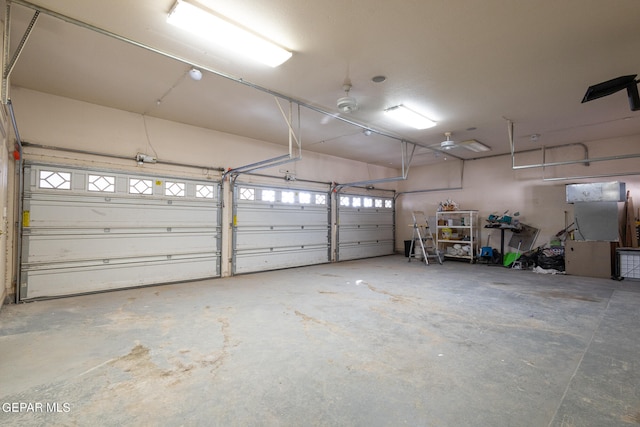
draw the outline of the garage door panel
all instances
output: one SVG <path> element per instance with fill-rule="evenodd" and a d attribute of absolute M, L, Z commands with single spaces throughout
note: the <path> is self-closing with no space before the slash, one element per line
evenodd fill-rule
<path fill-rule="evenodd" d="M 388 255 L 393 253 L 394 248 L 393 241 L 389 242 L 372 242 L 359 244 L 355 243 L 348 243 L 340 246 L 340 260 L 343 261 L 357 259 L 361 259 L 367 257 L 372 257 Z"/>
<path fill-rule="evenodd" d="M 237 259 L 235 273 L 239 274 L 252 272 L 294 267 L 324 263 L 327 262 L 327 248 L 325 244 L 318 246 L 306 246 L 304 251 L 293 248 L 276 248 L 272 251 L 266 253 L 262 250 L 254 251 L 249 250 L 243 251 L 237 255 Z"/>
<path fill-rule="evenodd" d="M 240 250 L 260 248 L 261 249 L 277 247 L 298 247 L 314 245 L 323 245 L 326 247 L 329 237 L 327 228 L 316 230 L 309 227 L 293 229 L 281 228 L 260 228 L 252 230 L 248 230 L 238 231 L 236 238 L 236 248 Z"/>
<path fill-rule="evenodd" d="M 151 176 L 118 171 L 92 170 L 54 165 L 27 163 L 25 170 L 25 179 L 20 296 L 20 300 L 124 288 L 143 285 L 216 277 L 220 276 L 220 232 L 221 206 L 219 202 L 219 182 L 157 175 Z"/>
<path fill-rule="evenodd" d="M 393 199 L 388 197 L 341 193 L 337 198 L 339 203 L 337 210 L 338 225 L 337 232 L 337 258 L 339 261 L 394 254 L 394 236 L 395 232 Z"/>
<path fill-rule="evenodd" d="M 368 212 L 365 210 L 359 210 L 355 211 L 347 210 L 343 208 L 340 217 L 340 225 L 368 225 L 391 224 L 393 223 L 393 216 L 392 212 Z"/>
<path fill-rule="evenodd" d="M 270 205 L 268 206 L 253 206 L 245 203 L 238 205 L 238 210 L 242 213 L 242 217 L 237 219 L 237 225 L 248 226 L 246 227 L 267 225 L 271 226 L 316 225 L 319 223 L 327 224 L 327 211 L 326 207 L 321 209 L 302 206 L 295 208 Z"/>
<path fill-rule="evenodd" d="M 190 224 L 194 226 L 211 224 L 211 217 L 217 215 L 217 208 L 215 204 L 208 206 L 194 206 L 162 203 L 146 204 L 142 210 L 139 200 L 137 204 L 126 203 L 108 202 L 94 198 L 86 198 L 82 200 L 65 201 L 41 200 L 37 196 L 25 201 L 24 209 L 29 212 L 30 227 L 71 227 L 86 226 L 109 227 L 123 226 L 134 227 L 165 226 L 175 225 L 177 216 L 187 215 L 190 219 Z"/>
<path fill-rule="evenodd" d="M 194 258 L 190 257 L 183 259 L 176 257 L 172 259 L 162 258 L 139 259 L 136 263 L 129 260 L 114 260 L 111 264 L 97 265 L 64 265 L 59 268 L 31 269 L 23 273 L 23 283 L 28 283 L 28 288 L 24 287 L 23 291 L 28 293 L 29 299 L 63 296 L 92 292 L 96 290 L 111 290 L 189 280 L 196 280 L 208 278 L 215 276 L 219 270 L 219 256 Z"/>
<path fill-rule="evenodd" d="M 197 253 L 204 252 L 215 253 L 217 249 L 217 241 L 219 237 L 215 231 L 202 231 L 196 233 L 140 233 L 123 234 L 111 233 L 107 237 L 104 232 L 93 234 L 88 233 L 76 236 L 59 233 L 55 234 L 31 235 L 28 241 L 28 247 L 24 247 L 23 261 L 28 269 L 36 263 L 53 263 L 71 260 L 96 259 L 104 260 L 114 257 L 133 257 L 149 254 L 149 247 L 153 247 L 158 255 L 176 255 L 184 253 L 187 247 L 189 253 Z"/>
<path fill-rule="evenodd" d="M 353 228 L 341 227 L 340 234 L 341 241 L 344 243 L 364 241 L 362 242 L 371 242 L 387 240 L 394 240 L 394 232 L 393 228 L 389 227 L 365 228 L 367 227 Z"/>
<path fill-rule="evenodd" d="M 329 200 L 328 193 L 315 190 L 285 188 L 238 183 L 234 188 L 233 270 L 236 274 L 323 263 L 329 261 Z"/>

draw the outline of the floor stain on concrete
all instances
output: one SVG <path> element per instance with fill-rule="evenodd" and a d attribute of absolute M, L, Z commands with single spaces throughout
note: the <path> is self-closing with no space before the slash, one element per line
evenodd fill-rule
<path fill-rule="evenodd" d="M 143 416 L 147 418 L 152 418 L 160 414 L 172 405 L 180 405 L 183 399 L 180 391 L 184 386 L 184 381 L 192 375 L 195 365 L 174 360 L 170 369 L 164 369 L 157 365 L 152 358 L 151 349 L 138 342 L 128 353 L 114 359 L 105 364 L 108 369 L 91 370 L 91 378 L 83 380 L 103 385 L 97 389 L 95 393 L 90 396 L 88 401 L 77 408 L 78 412 L 91 419 L 93 414 L 110 413 L 117 419 L 122 417 L 132 419 Z M 173 393 L 166 393 L 171 389 L 175 389 Z M 96 425 L 100 420 L 94 419 Z"/>
<path fill-rule="evenodd" d="M 137 344 L 127 355 L 121 356 L 118 360 L 125 362 L 130 361 L 135 361 L 141 358 L 148 357 L 149 353 L 149 349 L 147 347 Z"/>
<path fill-rule="evenodd" d="M 390 292 L 383 290 L 378 289 L 372 285 L 368 283 L 363 281 L 362 284 L 365 284 L 371 291 L 388 296 L 389 296 L 391 301 L 393 302 L 405 304 L 414 302 L 410 297 L 394 294 Z"/>
<path fill-rule="evenodd" d="M 302 319 L 305 331 L 308 332 L 309 326 L 312 324 L 319 325 L 325 327 L 332 333 L 339 335 L 352 335 L 346 331 L 342 328 L 333 323 L 318 319 L 303 313 L 295 309 L 294 314 Z"/>
<path fill-rule="evenodd" d="M 131 374 L 133 378 L 129 381 L 118 383 L 124 387 L 128 387 L 136 385 L 142 378 L 146 382 L 156 379 L 169 377 L 177 373 L 189 371 L 183 364 L 179 363 L 175 370 L 164 370 L 157 366 L 152 360 L 149 348 L 138 343 L 129 353 L 114 360 L 109 364 Z"/>
<path fill-rule="evenodd" d="M 220 324 L 221 331 L 223 338 L 222 349 L 207 355 L 197 357 L 196 360 L 202 368 L 211 368 L 209 372 L 214 374 L 226 361 L 230 356 L 230 349 L 240 344 L 236 342 L 232 342 L 230 332 L 229 333 L 230 324 L 228 318 L 224 317 L 220 317 L 216 319 Z"/>
<path fill-rule="evenodd" d="M 601 302 L 601 299 L 582 295 L 579 295 L 563 291 L 539 291 L 534 294 L 543 297 L 560 298 L 591 302 Z"/>
<path fill-rule="evenodd" d="M 337 292 L 329 291 L 318 291 L 318 293 L 323 294 L 337 294 Z"/>
<path fill-rule="evenodd" d="M 640 411 L 632 415 L 628 414 L 621 417 L 622 422 L 633 424 L 633 423 L 638 424 L 640 424 Z"/>

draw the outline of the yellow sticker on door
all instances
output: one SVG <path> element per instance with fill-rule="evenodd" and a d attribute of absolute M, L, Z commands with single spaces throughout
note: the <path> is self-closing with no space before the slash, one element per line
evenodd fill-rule
<path fill-rule="evenodd" d="M 30 211 L 26 210 L 22 212 L 24 213 L 23 214 L 22 223 L 23 227 L 29 227 L 30 225 Z"/>

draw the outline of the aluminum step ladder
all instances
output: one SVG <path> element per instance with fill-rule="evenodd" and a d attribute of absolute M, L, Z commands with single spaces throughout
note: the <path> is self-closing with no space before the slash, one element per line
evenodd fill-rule
<path fill-rule="evenodd" d="M 412 258 L 418 259 L 420 258 L 424 261 L 426 265 L 429 265 L 429 258 L 436 258 L 439 264 L 443 263 L 441 255 L 435 243 L 433 235 L 430 229 L 426 215 L 423 211 L 412 211 L 413 225 L 413 233 L 409 253 L 409 261 L 410 263 Z M 417 251 L 418 247 L 420 250 L 419 254 Z"/>

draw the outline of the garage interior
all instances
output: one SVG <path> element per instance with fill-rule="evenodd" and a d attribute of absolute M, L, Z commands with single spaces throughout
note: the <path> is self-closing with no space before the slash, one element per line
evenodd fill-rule
<path fill-rule="evenodd" d="M 0 198 L 2 202 L 0 323 L 1 423 L 9 425 L 338 425 L 609 426 L 640 424 L 639 258 L 637 228 L 640 215 L 632 203 L 640 192 L 640 101 L 637 89 L 640 12 L 635 1 L 508 2 L 503 0 L 407 3 L 379 1 L 325 2 L 196 0 L 4 1 Z M 208 32 L 222 20 L 226 31 L 210 40 L 174 25 L 182 8 L 204 16 Z M 260 50 L 251 56 L 222 42 L 246 40 L 259 37 Z M 400 123 L 391 116 L 405 107 L 423 123 Z M 280 55 L 276 64 L 259 62 L 272 50 Z"/>

